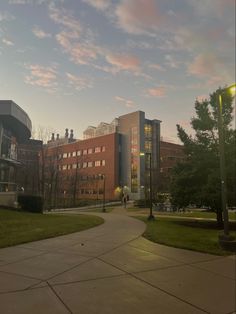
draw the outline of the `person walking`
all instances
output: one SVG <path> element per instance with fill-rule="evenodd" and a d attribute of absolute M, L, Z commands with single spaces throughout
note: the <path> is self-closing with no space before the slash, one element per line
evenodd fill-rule
<path fill-rule="evenodd" d="M 126 195 L 124 195 L 123 200 L 124 208 L 126 208 L 127 203 L 127 199 Z"/>

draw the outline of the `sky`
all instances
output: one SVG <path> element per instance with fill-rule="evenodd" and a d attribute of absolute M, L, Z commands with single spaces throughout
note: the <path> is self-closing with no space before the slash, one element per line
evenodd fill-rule
<path fill-rule="evenodd" d="M 194 104 L 196 99 L 206 98 L 220 86 L 231 85 L 235 80 L 235 0 L 63 0 L 0 0 L 0 99 L 11 99 L 27 112 L 36 130 L 39 126 L 53 130 L 63 136 L 65 128 L 73 129 L 76 138 L 82 138 L 82 133 L 88 125 L 98 125 L 101 121 L 110 122 L 116 117 L 134 111 L 141 110 L 145 112 L 147 118 L 161 120 L 161 135 L 167 140 L 177 142 L 176 123 L 190 131 L 190 121 L 194 114 Z"/>

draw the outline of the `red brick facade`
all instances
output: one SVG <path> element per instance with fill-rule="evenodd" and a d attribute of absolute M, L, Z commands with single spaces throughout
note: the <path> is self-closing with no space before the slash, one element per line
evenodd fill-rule
<path fill-rule="evenodd" d="M 160 187 L 163 192 L 168 192 L 169 190 L 170 181 L 171 175 L 171 171 L 175 165 L 179 162 L 184 159 L 185 156 L 182 145 L 161 141 L 160 144 L 160 167 L 161 183 L 161 187 Z"/>
<path fill-rule="evenodd" d="M 75 200 L 82 199 L 102 199 L 103 195 L 104 183 L 105 185 L 105 200 L 112 200 L 116 199 L 115 190 L 119 183 L 119 177 L 118 172 L 119 168 L 118 159 L 118 142 L 119 138 L 117 133 L 113 133 L 111 134 L 89 139 L 74 142 L 58 146 L 54 146 L 46 145 L 44 149 L 44 155 L 42 159 L 45 166 L 44 173 L 45 173 L 44 182 L 45 194 L 50 193 L 49 198 L 52 199 L 63 197 L 67 199 Z"/>

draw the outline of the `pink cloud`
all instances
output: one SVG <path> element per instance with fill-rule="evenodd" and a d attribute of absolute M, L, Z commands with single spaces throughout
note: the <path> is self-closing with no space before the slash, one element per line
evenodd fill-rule
<path fill-rule="evenodd" d="M 222 64 L 218 57 L 215 55 L 211 53 L 206 53 L 208 54 L 200 54 L 195 57 L 192 63 L 188 66 L 188 70 L 190 74 L 193 74 L 200 77 L 205 76 L 209 76 L 216 75 L 216 74 L 218 70 L 218 66 Z"/>
<path fill-rule="evenodd" d="M 61 32 L 56 35 L 56 39 L 57 41 L 63 49 L 63 52 L 67 53 L 70 57 L 70 60 L 77 64 L 89 64 L 93 60 L 97 58 L 97 54 L 99 49 L 93 43 L 91 39 L 91 34 L 88 30 L 89 36 L 86 32 L 82 32 L 82 28 L 80 22 L 72 16 L 71 12 L 63 9 L 61 10 L 57 9 L 54 5 L 51 5 L 50 10 L 50 17 L 55 23 L 60 24 L 64 26 L 64 28 Z"/>
<path fill-rule="evenodd" d="M 151 64 L 150 63 L 149 68 L 164 72 L 165 71 L 166 71 L 164 67 L 158 64 Z"/>
<path fill-rule="evenodd" d="M 166 87 L 162 86 L 159 87 L 151 88 L 147 90 L 147 95 L 153 97 L 165 97 L 166 95 Z"/>
<path fill-rule="evenodd" d="M 107 62 L 114 66 L 118 71 L 120 70 L 137 71 L 139 70 L 140 62 L 139 58 L 133 55 L 117 54 L 108 54 L 106 57 Z"/>
<path fill-rule="evenodd" d="M 11 40 L 4 38 L 3 37 L 2 41 L 5 45 L 10 46 L 14 46 L 14 44 Z"/>
<path fill-rule="evenodd" d="M 115 100 L 116 100 L 123 104 L 128 108 L 134 108 L 136 106 L 134 102 L 135 101 L 129 100 L 119 96 L 115 96 Z"/>
<path fill-rule="evenodd" d="M 99 10 L 103 10 L 107 9 L 110 5 L 111 4 L 110 0 L 84 0 L 82 1 L 94 7 Z"/>
<path fill-rule="evenodd" d="M 148 33 L 152 31 L 158 27 L 162 18 L 162 16 L 159 11 L 154 0 L 123 0 L 120 5 L 118 5 L 115 13 L 118 20 L 118 26 L 125 31 L 129 33 L 139 34 Z"/>
<path fill-rule="evenodd" d="M 0 22 L 5 21 L 11 21 L 15 19 L 15 17 L 9 13 L 7 12 L 0 12 Z"/>
<path fill-rule="evenodd" d="M 97 58 L 97 51 L 96 47 L 82 43 L 76 43 L 69 51 L 70 54 L 73 61 L 78 64 L 87 64 L 92 60 Z"/>
<path fill-rule="evenodd" d="M 56 23 L 62 25 L 71 31 L 72 31 L 75 33 L 79 36 L 79 35 L 81 31 L 81 25 L 78 19 L 74 18 L 71 12 L 64 9 L 59 9 L 54 6 L 56 5 L 51 4 L 49 7 L 49 15 L 52 20 Z"/>
<path fill-rule="evenodd" d="M 80 77 L 73 75 L 70 73 L 66 73 L 66 75 L 70 85 L 76 89 L 76 90 L 80 91 L 87 88 L 91 88 L 92 86 L 92 84 L 90 80 L 86 78 Z"/>
<path fill-rule="evenodd" d="M 41 39 L 47 38 L 51 37 L 51 34 L 45 32 L 41 29 L 38 27 L 34 27 L 32 31 L 36 37 L 40 38 Z"/>
<path fill-rule="evenodd" d="M 170 55 L 166 55 L 165 57 L 166 63 L 166 65 L 172 68 L 178 68 L 180 63 L 181 62 L 176 61 L 174 57 Z"/>
<path fill-rule="evenodd" d="M 30 75 L 27 75 L 25 78 L 25 83 L 28 84 L 35 86 L 38 86 L 46 88 L 51 88 L 57 86 L 56 78 L 57 79 L 56 71 L 54 68 L 50 67 L 45 67 L 38 65 L 29 65 L 31 66 L 26 66 L 26 70 L 27 68 L 30 72 Z"/>

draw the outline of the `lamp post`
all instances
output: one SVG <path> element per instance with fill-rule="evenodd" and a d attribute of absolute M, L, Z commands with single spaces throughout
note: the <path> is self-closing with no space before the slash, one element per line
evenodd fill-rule
<path fill-rule="evenodd" d="M 105 203 L 105 182 L 106 184 L 105 180 L 106 182 L 105 173 L 103 176 L 103 202 L 102 211 L 105 212 L 106 212 Z"/>
<path fill-rule="evenodd" d="M 150 204 L 150 210 L 148 218 L 148 220 L 154 220 L 155 218 L 153 214 L 152 207 L 152 193 L 153 195 L 152 190 L 152 156 L 151 152 L 140 152 L 140 156 L 142 156 L 146 157 L 147 154 L 149 157 L 149 181 L 150 195 L 149 199 L 150 203 L 149 206 Z"/>
<path fill-rule="evenodd" d="M 226 239 L 230 238 L 229 237 L 229 221 L 228 217 L 227 200 L 227 192 L 226 181 L 225 160 L 224 138 L 223 126 L 222 105 L 222 93 L 220 89 L 217 94 L 217 99 L 218 119 L 218 123 L 219 145 L 220 165 L 220 169 L 221 191 L 221 204 L 223 213 L 224 221 L 224 233 L 223 237 Z M 235 93 L 235 84 L 225 89 L 225 91 L 229 91 L 231 94 Z"/>

